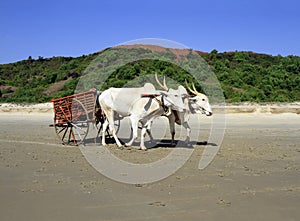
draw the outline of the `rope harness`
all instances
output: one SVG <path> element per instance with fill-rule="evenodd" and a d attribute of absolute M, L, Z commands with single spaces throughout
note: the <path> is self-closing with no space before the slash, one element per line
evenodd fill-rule
<path fill-rule="evenodd" d="M 161 95 L 161 100 L 160 100 L 156 97 L 155 96 L 155 100 L 159 103 L 160 107 L 161 105 L 164 111 L 164 115 L 168 115 L 167 116 L 171 114 L 171 108 L 167 107 L 164 103 L 164 95 Z"/>
<path fill-rule="evenodd" d="M 147 94 L 143 94 L 145 95 L 142 95 L 142 97 L 149 97 L 154 99 L 163 109 L 165 113 L 163 114 L 165 115 L 169 115 L 171 112 L 170 108 L 165 105 L 164 99 L 164 95 L 150 94 L 152 95 Z M 158 98 L 158 96 L 161 96 L 161 99 Z"/>

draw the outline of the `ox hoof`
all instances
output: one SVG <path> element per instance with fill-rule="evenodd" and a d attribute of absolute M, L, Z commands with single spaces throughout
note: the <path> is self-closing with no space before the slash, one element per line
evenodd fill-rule
<path fill-rule="evenodd" d="M 140 147 L 141 150 L 146 150 L 148 149 L 144 146 Z"/>
<path fill-rule="evenodd" d="M 191 143 L 190 142 L 190 139 L 188 137 L 184 142 L 187 144 Z"/>
<path fill-rule="evenodd" d="M 184 145 L 187 146 L 191 146 L 190 139 L 186 139 L 184 142 Z"/>
<path fill-rule="evenodd" d="M 192 147 L 192 144 L 189 142 L 184 142 L 184 146 L 188 147 Z"/>

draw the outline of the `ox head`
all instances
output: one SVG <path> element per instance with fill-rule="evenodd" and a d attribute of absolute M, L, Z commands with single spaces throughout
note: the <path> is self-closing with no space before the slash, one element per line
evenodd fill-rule
<path fill-rule="evenodd" d="M 193 89 L 190 88 L 186 80 L 185 82 L 187 87 L 190 92 L 195 95 L 194 97 L 190 97 L 189 100 L 191 102 L 189 102 L 192 108 L 196 113 L 200 113 L 205 114 L 208 116 L 211 116 L 212 114 L 211 105 L 210 107 L 209 101 L 207 96 L 203 94 L 198 92 L 195 87 L 193 83 L 192 82 L 192 87 Z"/>
<path fill-rule="evenodd" d="M 173 110 L 179 111 L 181 112 L 185 110 L 186 108 L 183 103 L 181 98 L 176 94 L 171 93 L 169 92 L 163 91 L 159 91 L 162 96 L 162 101 L 164 105 L 165 106 L 172 109 Z"/>
<path fill-rule="evenodd" d="M 164 95 L 165 102 L 165 106 L 169 107 L 173 110 L 181 111 L 181 112 L 187 109 L 188 108 L 184 105 L 181 92 L 182 88 L 185 90 L 186 89 L 182 87 L 181 90 L 175 90 L 171 88 L 169 89 L 166 85 L 166 80 L 164 76 L 164 84 L 161 84 L 158 79 L 157 76 L 157 74 L 155 74 L 155 78 L 158 84 L 164 91 L 159 92 Z"/>

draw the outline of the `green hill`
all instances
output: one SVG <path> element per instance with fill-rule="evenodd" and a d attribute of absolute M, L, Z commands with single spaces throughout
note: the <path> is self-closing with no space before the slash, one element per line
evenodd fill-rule
<path fill-rule="evenodd" d="M 300 57 L 294 56 L 274 56 L 249 52 L 232 52 L 218 53 L 215 49 L 210 53 L 197 52 L 209 64 L 211 69 L 217 76 L 221 84 L 227 102 L 240 102 L 244 101 L 263 102 L 287 102 L 300 101 Z M 84 75 L 84 71 L 90 64 L 101 52 L 85 56 L 85 55 L 76 58 L 68 57 L 58 57 L 33 59 L 30 57 L 26 60 L 14 63 L 0 65 L 0 102 L 47 102 L 54 98 L 65 96 L 73 93 L 80 77 Z M 184 78 L 191 79 L 185 71 L 177 66 L 163 61 L 146 59 L 128 64 L 116 70 L 106 82 L 104 89 L 112 86 L 121 87 L 129 80 L 139 75 L 144 75 L 148 73 L 156 73 L 170 77 L 184 85 Z M 178 51 L 170 50 L 166 50 L 167 56 L 174 57 L 179 56 Z M 153 50 L 157 53 L 156 49 L 147 48 L 138 50 Z M 201 90 L 200 85 L 196 85 L 197 89 Z"/>

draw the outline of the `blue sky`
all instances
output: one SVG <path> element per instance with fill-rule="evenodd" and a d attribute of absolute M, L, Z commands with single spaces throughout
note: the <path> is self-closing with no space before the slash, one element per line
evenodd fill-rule
<path fill-rule="evenodd" d="M 126 0 L 122 1 L 112 0 L 85 0 L 81 1 L 59 0 L 44 1 L 40 0 L 1 0 L 0 5 L 0 63 L 7 63 L 27 59 L 29 55 L 35 58 L 39 56 L 45 57 L 62 56 L 78 56 L 91 53 L 131 40 L 143 38 L 160 38 L 175 41 L 185 45 L 190 48 L 209 52 L 216 48 L 219 52 L 230 51 L 251 51 L 275 55 L 300 55 L 300 4 L 298 0 L 218 0 L 185 0 L 181 1 L 173 0 L 154 0 L 150 1 Z"/>

